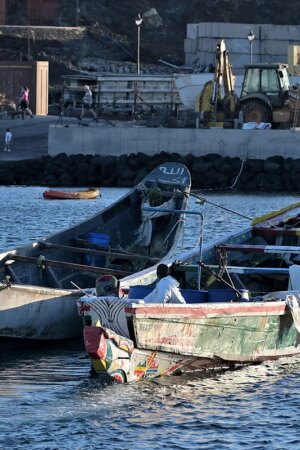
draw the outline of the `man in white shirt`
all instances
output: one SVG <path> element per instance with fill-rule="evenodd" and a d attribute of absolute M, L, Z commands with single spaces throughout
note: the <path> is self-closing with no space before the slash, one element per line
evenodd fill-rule
<path fill-rule="evenodd" d="M 10 152 L 11 150 L 10 144 L 11 144 L 12 137 L 12 133 L 9 128 L 6 129 L 5 138 L 5 144 L 4 151 Z"/>
<path fill-rule="evenodd" d="M 169 267 L 164 264 L 159 264 L 157 268 L 157 273 L 158 281 L 153 291 L 147 295 L 144 299 L 145 303 L 186 303 L 186 302 L 179 290 L 179 282 L 175 279 L 169 275 Z"/>

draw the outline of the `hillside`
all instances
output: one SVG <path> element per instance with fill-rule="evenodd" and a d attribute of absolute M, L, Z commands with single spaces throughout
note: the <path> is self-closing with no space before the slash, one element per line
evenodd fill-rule
<path fill-rule="evenodd" d="M 30 55 L 35 59 L 48 59 L 50 63 L 50 81 L 58 84 L 61 74 L 74 70 L 91 70 L 120 71 L 126 66 L 126 71 L 135 71 L 135 63 L 137 52 L 137 27 L 134 22 L 139 11 L 144 19 L 141 29 L 141 62 L 143 71 L 169 70 L 165 64 L 157 66 L 159 58 L 178 66 L 184 64 L 184 53 L 183 48 L 187 23 L 210 22 L 272 23 L 277 24 L 298 24 L 300 20 L 300 10 L 296 2 L 289 2 L 289 8 L 282 11 L 282 2 L 278 0 L 191 0 L 187 2 L 183 0 L 151 0 L 114 0 L 78 0 L 80 11 L 76 14 L 76 1 L 58 0 L 56 26 L 74 26 L 77 22 L 78 26 L 87 27 L 85 31 L 71 39 L 64 39 L 63 34 L 53 33 L 44 37 L 36 34 L 28 38 L 28 33 L 12 37 L 2 34 L 0 38 L 0 56 L 1 60 L 26 59 L 30 48 Z M 25 0 L 11 0 L 9 4 L 8 19 L 11 24 L 26 25 Z"/>

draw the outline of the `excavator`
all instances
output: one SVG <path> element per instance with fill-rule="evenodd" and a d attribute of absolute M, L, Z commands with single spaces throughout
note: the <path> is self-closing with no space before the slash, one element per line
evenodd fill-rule
<path fill-rule="evenodd" d="M 223 123 L 224 128 L 232 128 L 241 122 L 262 122 L 271 123 L 273 128 L 285 129 L 300 126 L 299 110 L 300 106 L 300 87 L 293 88 L 287 64 L 269 64 L 263 63 L 246 65 L 240 96 L 235 95 L 235 79 L 226 46 L 225 41 L 221 40 L 217 44 L 214 80 L 207 82 L 197 100 L 196 110 L 200 113 L 200 121 L 203 126 L 215 126 Z"/>

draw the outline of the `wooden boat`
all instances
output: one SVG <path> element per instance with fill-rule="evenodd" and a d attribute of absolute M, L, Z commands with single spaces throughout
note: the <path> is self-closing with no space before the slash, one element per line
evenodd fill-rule
<path fill-rule="evenodd" d="M 56 200 L 69 200 L 90 199 L 94 199 L 100 196 L 100 189 L 91 188 L 89 189 L 77 191 L 68 191 L 52 190 L 48 190 L 44 192 L 43 191 L 43 196 L 45 199 Z"/>
<path fill-rule="evenodd" d="M 121 285 L 123 292 L 129 292 L 127 298 L 103 297 L 83 297 L 78 302 L 79 313 L 83 316 L 85 346 L 95 372 L 108 375 L 112 379 L 122 382 L 133 381 L 181 372 L 213 369 L 260 362 L 300 354 L 300 267 L 297 263 L 300 259 L 299 237 L 300 233 L 300 202 L 255 220 L 251 227 L 217 243 L 182 255 L 180 263 L 168 262 L 172 269 L 172 274 L 179 282 L 187 304 L 146 304 L 142 299 L 155 287 L 144 284 L 154 282 L 156 275 L 155 266 L 122 280 Z"/>
<path fill-rule="evenodd" d="M 175 249 L 183 227 L 183 215 L 187 202 L 186 194 L 190 191 L 190 173 L 184 165 L 177 163 L 165 163 L 156 168 L 137 185 L 119 200 L 92 217 L 70 228 L 23 247 L 0 254 L 0 296 L 0 342 L 15 339 L 33 341 L 50 341 L 82 336 L 82 322 L 77 313 L 76 302 L 82 293 L 75 286 L 81 289 L 94 288 L 96 279 L 102 274 L 112 274 L 119 278 L 123 277 L 149 266 L 173 253 Z M 143 209 L 152 202 L 159 206 L 172 207 L 173 213 L 147 213 Z"/>

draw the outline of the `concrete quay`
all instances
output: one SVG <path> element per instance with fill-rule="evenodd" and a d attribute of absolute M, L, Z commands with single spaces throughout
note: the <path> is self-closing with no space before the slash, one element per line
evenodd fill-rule
<path fill-rule="evenodd" d="M 48 155 L 48 136 L 49 126 L 54 126 L 58 123 L 59 119 L 57 116 L 36 116 L 32 119 L 27 115 L 24 120 L 20 118 L 10 119 L 4 119 L 0 120 L 0 139 L 2 139 L 2 147 L 0 146 L 0 161 L 11 161 L 31 159 L 36 159 Z M 8 127 L 11 130 L 13 135 L 11 146 L 12 150 L 11 152 L 3 152 L 4 144 L 5 132 Z M 77 120 L 73 118 L 64 118 L 64 123 L 77 123 Z"/>
<path fill-rule="evenodd" d="M 219 128 L 201 129 L 175 129 L 159 127 L 152 128 L 119 122 L 112 126 L 104 122 L 97 124 L 86 122 L 90 126 L 79 126 L 75 124 L 49 125 L 48 153 L 51 157 L 63 152 L 69 155 L 81 154 L 86 155 L 114 156 L 118 157 L 125 155 L 142 153 L 149 156 L 162 152 L 177 153 L 183 156 L 190 154 L 200 157 L 211 153 L 218 154 L 223 157 L 233 157 L 253 159 L 266 159 L 273 156 L 281 156 L 285 158 L 300 159 L 300 129 L 282 130 L 235 130 Z"/>
<path fill-rule="evenodd" d="M 61 153 L 68 155 L 93 155 L 118 157 L 125 155 L 143 153 L 149 157 L 160 152 L 177 153 L 183 156 L 190 154 L 199 157 L 213 153 L 223 157 L 257 159 L 265 159 L 275 156 L 281 156 L 285 158 L 300 159 L 300 129 L 282 130 L 229 130 L 220 128 L 200 129 L 175 129 L 159 127 L 155 128 L 141 127 L 129 122 L 125 123 L 113 121 L 111 125 L 102 119 L 97 125 L 90 119 L 83 119 L 83 125 L 79 125 L 76 118 L 63 117 L 62 124 L 57 116 L 35 116 L 33 120 L 28 117 L 24 119 L 0 120 L 0 135 L 2 135 L 3 147 L 6 128 L 10 128 L 13 134 L 12 149 L 10 153 L 5 152 L 0 148 L 0 161 L 10 161 L 30 159 L 37 159 L 43 156 L 55 156 Z"/>

